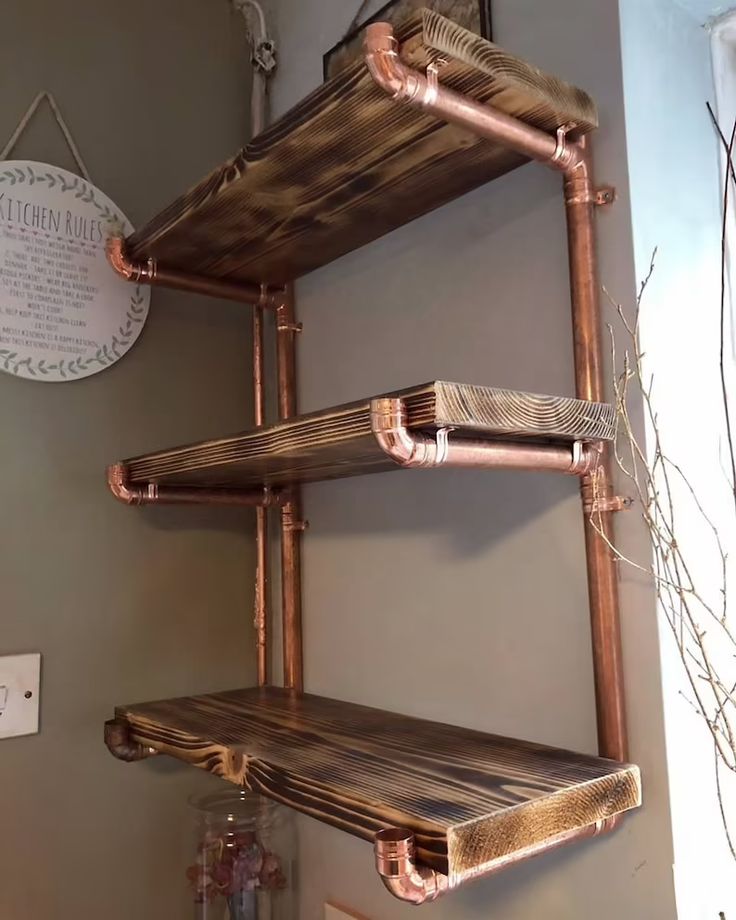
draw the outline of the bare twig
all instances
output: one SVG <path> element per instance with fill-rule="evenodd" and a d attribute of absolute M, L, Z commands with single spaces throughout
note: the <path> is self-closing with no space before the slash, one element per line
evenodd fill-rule
<path fill-rule="evenodd" d="M 655 270 L 656 250 L 637 296 L 633 317 L 606 292 L 627 341 L 622 349 L 609 325 L 613 366 L 613 392 L 619 425 L 613 454 L 616 465 L 634 492 L 650 541 L 652 557 L 648 565 L 628 557 L 615 546 L 604 531 L 600 514 L 591 514 L 592 524 L 609 546 L 617 560 L 653 577 L 658 599 L 684 669 L 688 690 L 684 697 L 710 733 L 715 759 L 715 787 L 728 848 L 736 861 L 736 815 L 730 814 L 724 803 L 723 770 L 736 777 L 736 634 L 729 621 L 728 596 L 728 557 L 722 530 L 680 462 L 669 453 L 655 404 L 656 396 L 653 376 L 648 374 L 640 337 L 641 307 Z M 726 354 L 727 322 L 727 269 L 730 186 L 736 179 L 733 156 L 736 145 L 736 123 L 727 140 L 709 109 L 726 155 L 727 166 L 723 194 L 719 321 L 720 392 L 730 503 L 736 514 L 736 466 L 731 409 L 728 397 Z M 650 441 L 648 451 L 641 440 L 628 408 L 634 395 L 642 406 Z M 702 554 L 713 561 L 719 583 L 714 587 L 713 569 L 702 565 Z M 700 520 L 704 529 L 694 541 L 691 520 Z M 681 517 L 686 513 L 695 515 L 685 525 Z M 714 432 L 714 442 L 719 443 L 719 432 Z"/>

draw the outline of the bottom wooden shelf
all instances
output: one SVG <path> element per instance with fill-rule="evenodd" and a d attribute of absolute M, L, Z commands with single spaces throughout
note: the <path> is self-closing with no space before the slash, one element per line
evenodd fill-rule
<path fill-rule="evenodd" d="M 255 688 L 117 707 L 115 725 L 133 741 L 247 787 L 366 840 L 384 827 L 406 827 L 415 832 L 419 860 L 445 874 L 467 873 L 564 832 L 583 827 L 641 804 L 639 768 L 608 760 L 276 688 Z"/>

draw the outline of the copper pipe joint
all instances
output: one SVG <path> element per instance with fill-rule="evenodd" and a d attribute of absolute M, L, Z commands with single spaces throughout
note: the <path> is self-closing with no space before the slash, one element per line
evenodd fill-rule
<path fill-rule="evenodd" d="M 594 469 L 599 460 L 599 450 L 594 446 L 578 442 L 567 445 L 552 445 L 500 440 L 496 441 L 463 437 L 452 437 L 450 429 L 439 429 L 434 437 L 422 432 L 410 431 L 407 426 L 407 411 L 403 399 L 392 397 L 381 397 L 371 401 L 371 425 L 376 441 L 387 456 L 403 468 L 429 468 L 443 466 L 462 468 L 540 470 L 556 471 L 572 475 L 584 475 Z"/>
<path fill-rule="evenodd" d="M 124 238 L 116 235 L 109 238 L 106 243 L 106 254 L 109 262 L 115 272 L 126 280 L 135 283 L 153 283 L 156 277 L 156 262 L 151 258 L 144 264 L 132 262 L 127 256 Z"/>
<path fill-rule="evenodd" d="M 116 720 L 105 721 L 104 732 L 104 738 L 107 748 L 116 758 L 125 762 L 136 762 L 159 754 L 154 748 L 138 743 L 131 738 L 129 724 Z"/>
<path fill-rule="evenodd" d="M 438 431 L 436 440 L 420 432 L 410 432 L 407 427 L 407 411 L 403 400 L 390 397 L 383 397 L 371 400 L 371 420 L 372 430 L 379 446 L 389 457 L 403 467 L 410 468 L 434 467 L 444 464 L 447 458 L 447 430 Z"/>
<path fill-rule="evenodd" d="M 191 487 L 163 486 L 153 483 L 134 485 L 129 482 L 128 473 L 124 463 L 116 463 L 107 468 L 107 481 L 110 491 L 117 500 L 129 506 L 138 506 L 155 504 L 214 505 L 257 507 L 265 507 L 280 506 L 283 502 L 282 493 L 265 488 L 260 490 L 210 489 Z"/>
<path fill-rule="evenodd" d="M 542 162 L 552 168 L 563 172 L 575 167 L 582 157 L 578 144 L 568 140 L 567 134 L 575 126 L 569 125 L 559 127 L 556 138 L 545 132 L 488 105 L 481 104 L 445 86 L 439 86 L 436 69 L 428 69 L 428 76 L 404 64 L 400 57 L 393 28 L 388 22 L 370 24 L 365 30 L 364 53 L 366 65 L 375 83 L 395 100 L 426 110 L 445 122 L 458 125 L 476 136 L 488 139 L 531 159 Z"/>
<path fill-rule="evenodd" d="M 399 899 L 417 905 L 432 901 L 465 883 L 497 874 L 510 866 L 524 862 L 536 856 L 556 850 L 573 842 L 606 834 L 617 828 L 623 817 L 619 814 L 582 827 L 561 833 L 533 846 L 494 860 L 464 876 L 449 877 L 429 867 L 417 864 L 414 833 L 405 828 L 390 828 L 378 832 L 374 839 L 374 851 L 377 870 L 387 890 Z"/>
<path fill-rule="evenodd" d="M 390 828 L 378 832 L 374 839 L 374 851 L 377 870 L 387 890 L 398 899 L 417 905 L 433 901 L 449 889 L 449 878 L 430 868 L 416 864 L 414 835 L 410 830 L 403 828 Z"/>

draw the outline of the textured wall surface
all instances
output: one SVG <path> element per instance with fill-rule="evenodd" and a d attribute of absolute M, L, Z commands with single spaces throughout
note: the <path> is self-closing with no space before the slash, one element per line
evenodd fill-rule
<path fill-rule="evenodd" d="M 392 474 L 312 486 L 305 490 L 310 529 L 305 539 L 305 685 L 314 692 L 591 752 L 596 745 L 581 519 L 575 481 L 543 475 L 437 471 Z M 559 178 L 532 164 L 305 278 L 297 287 L 299 316 L 306 326 L 300 341 L 300 406 L 305 411 L 437 377 L 562 394 L 573 392 L 565 228 Z M 675 915 L 656 619 L 651 589 L 624 571 L 622 599 L 632 758 L 643 767 L 646 805 L 612 837 L 570 848 L 466 889 L 424 910 L 431 918 L 517 920 L 621 919 L 673 920 Z M 599 179 L 617 185 L 621 201 L 599 219 L 603 281 L 626 304 L 634 295 L 617 10 L 614 0 L 495 0 L 494 34 L 499 44 L 591 92 L 600 105 L 602 126 L 595 140 Z M 376 877 L 370 846 L 303 818 L 301 829 L 302 920 L 318 920 L 323 899 L 346 903 L 375 920 L 408 916 L 410 908 L 391 900 Z M 282 112 L 321 80 L 321 54 L 340 38 L 358 5 L 337 0 L 274 0 L 282 63 L 275 87 L 275 107 Z M 636 514 L 620 521 L 621 542 L 628 552 L 647 559 Z"/>
<path fill-rule="evenodd" d="M 249 312 L 241 307 L 155 291 L 148 325 L 136 347 L 112 369 L 80 382 L 50 386 L 0 375 L 1 484 L 0 571 L 0 654 L 40 649 L 44 656 L 40 735 L 0 741 L 0 916 L 5 920 L 121 920 L 187 917 L 190 911 L 183 873 L 188 855 L 186 797 L 205 780 L 197 772 L 162 762 L 129 767 L 112 759 L 102 743 L 102 725 L 116 703 L 242 685 L 252 678 L 251 618 L 253 557 L 250 514 L 173 509 L 134 510 L 115 504 L 104 486 L 104 465 L 124 455 L 243 427 L 249 419 Z M 249 65 L 240 22 L 224 0 L 133 0 L 123 5 L 90 1 L 5 0 L 2 6 L 3 53 L 0 62 L 0 139 L 3 144 L 39 89 L 53 91 L 95 181 L 138 224 L 235 149 L 246 135 Z M 47 109 L 38 114 L 14 155 L 75 168 Z"/>

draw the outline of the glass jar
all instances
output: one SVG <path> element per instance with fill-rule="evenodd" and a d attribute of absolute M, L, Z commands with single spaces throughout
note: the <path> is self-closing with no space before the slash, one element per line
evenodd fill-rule
<path fill-rule="evenodd" d="M 213 794 L 192 797 L 189 801 L 196 817 L 195 859 L 185 872 L 193 895 L 195 920 L 296 920 L 295 873 L 296 842 L 294 821 L 290 810 L 258 795 L 233 787 Z"/>

